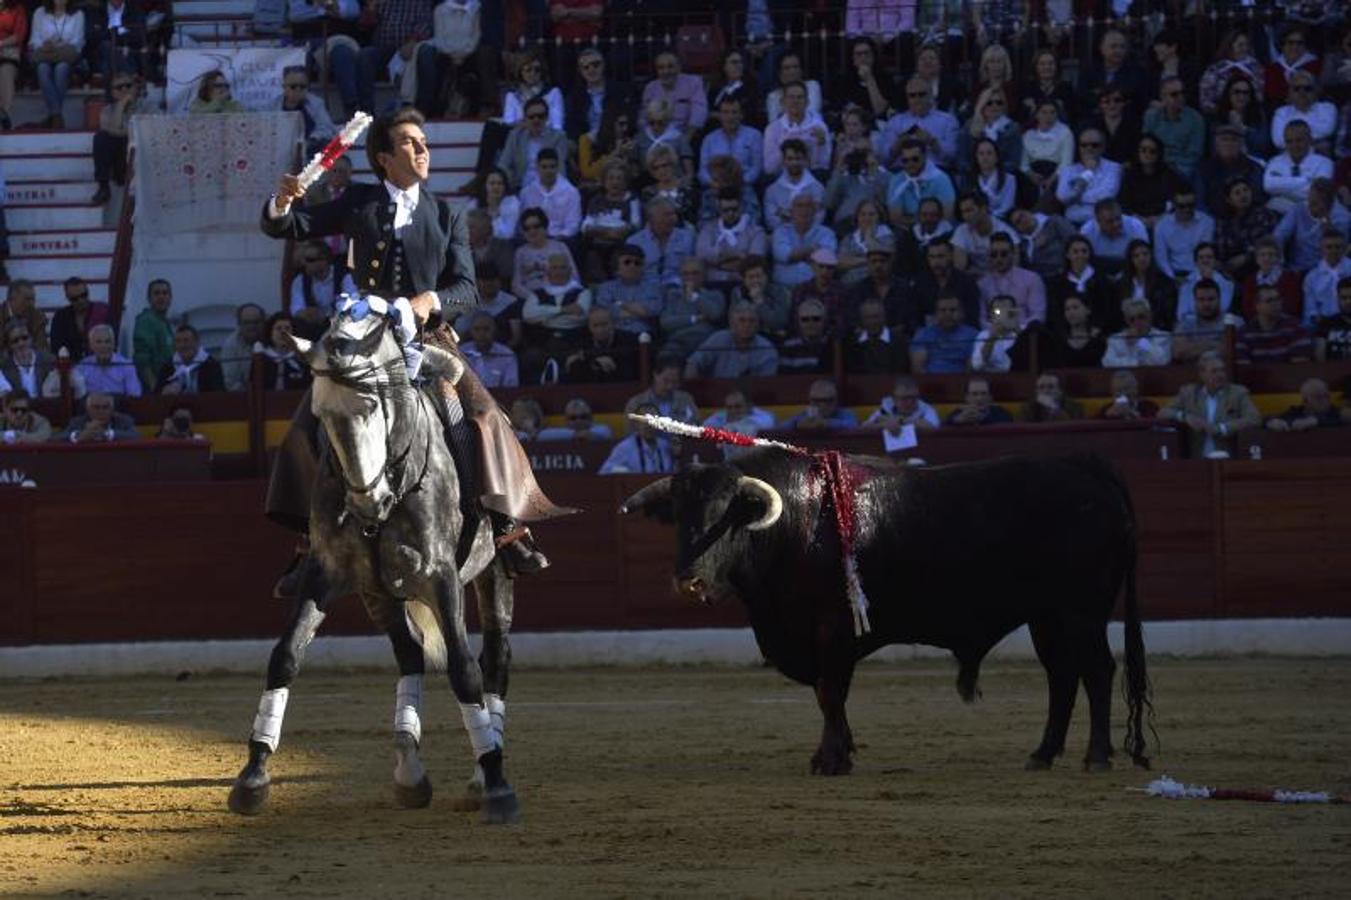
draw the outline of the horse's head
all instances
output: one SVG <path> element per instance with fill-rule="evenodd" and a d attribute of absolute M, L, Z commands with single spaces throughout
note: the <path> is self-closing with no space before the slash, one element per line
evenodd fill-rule
<path fill-rule="evenodd" d="M 396 485 L 391 483 L 391 461 L 405 456 L 411 437 L 400 437 L 397 432 L 413 428 L 410 420 L 401 421 L 417 404 L 409 374 L 410 358 L 420 359 L 421 369 L 429 374 L 445 373 L 452 376 L 463 368 L 459 360 L 433 346 L 404 352 L 412 337 L 412 313 L 406 302 L 396 305 L 374 299 L 345 304 L 333 318 L 325 335 L 314 342 L 292 337 L 297 352 L 307 361 L 315 377 L 310 400 L 313 412 L 325 428 L 347 487 L 346 509 L 369 530 L 386 520 L 396 503 Z"/>

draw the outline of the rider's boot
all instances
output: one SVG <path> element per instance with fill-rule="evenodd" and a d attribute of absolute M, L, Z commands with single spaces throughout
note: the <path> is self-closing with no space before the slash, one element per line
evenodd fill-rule
<path fill-rule="evenodd" d="M 502 562 L 509 577 L 515 577 L 522 574 L 534 574 L 548 567 L 550 563 L 546 556 L 538 548 L 529 529 L 518 525 L 514 520 L 498 512 L 488 511 L 498 557 Z"/>

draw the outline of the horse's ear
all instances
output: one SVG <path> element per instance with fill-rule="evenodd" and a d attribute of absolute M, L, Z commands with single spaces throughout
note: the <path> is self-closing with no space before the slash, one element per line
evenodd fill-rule
<path fill-rule="evenodd" d="M 318 354 L 313 342 L 288 332 L 284 333 L 284 341 L 290 344 L 293 350 L 310 364 L 313 365 Z"/>
<path fill-rule="evenodd" d="M 444 378 L 452 385 L 456 384 L 464 373 L 465 367 L 463 361 L 456 356 L 436 346 L 427 345 L 422 348 L 423 356 L 422 370 L 426 373 L 438 375 Z"/>

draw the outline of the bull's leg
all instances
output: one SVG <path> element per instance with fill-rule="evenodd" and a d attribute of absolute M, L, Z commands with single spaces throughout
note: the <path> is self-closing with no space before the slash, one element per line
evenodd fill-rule
<path fill-rule="evenodd" d="M 513 823 L 519 819 L 519 804 L 514 791 L 505 778 L 502 745 L 492 723 L 492 718 L 484 702 L 483 680 L 479 664 L 470 654 L 464 620 L 463 589 L 452 571 L 449 577 L 438 578 L 436 589 L 442 620 L 448 632 L 445 636 L 449 681 L 459 703 L 462 716 L 475 758 L 484 775 L 483 822 L 491 824 Z"/>
<path fill-rule="evenodd" d="M 1086 771 L 1110 771 L 1113 751 L 1110 728 L 1113 677 L 1116 665 L 1108 643 L 1105 623 L 1092 623 L 1084 629 L 1081 646 L 1081 673 L 1090 711 L 1090 739 L 1084 762 Z"/>
<path fill-rule="evenodd" d="M 278 746 L 290 686 L 297 676 L 305 652 L 335 598 L 323 583 L 315 565 L 311 581 L 307 582 L 306 596 L 320 596 L 320 600 L 306 599 L 297 604 L 290 624 L 272 651 L 268 668 L 266 687 L 260 700 L 249 743 L 249 760 L 237 776 L 228 798 L 228 805 L 231 810 L 241 815 L 257 815 L 262 809 L 269 794 L 270 778 L 266 768 L 267 762 Z"/>
<path fill-rule="evenodd" d="M 406 615 L 390 616 L 386 627 L 401 675 L 397 685 L 393 727 L 396 765 L 394 773 L 396 803 L 406 808 L 426 808 L 432 799 L 432 786 L 419 754 L 421 735 L 420 709 L 423 695 L 425 664 L 422 649 L 410 631 Z"/>
<path fill-rule="evenodd" d="M 824 639 L 830 645 L 821 653 L 820 668 L 815 686 L 816 698 L 824 719 L 821 742 L 811 761 L 811 773 L 829 776 L 848 775 L 852 768 L 852 755 L 855 748 L 846 714 L 846 703 L 855 663 L 850 647 L 835 646 L 841 642 Z"/>
<path fill-rule="evenodd" d="M 500 561 L 495 561 L 474 583 L 482 632 L 482 648 L 478 660 L 483 679 L 484 699 L 499 745 L 505 746 L 506 695 L 508 687 L 511 649 L 508 637 L 514 610 L 513 581 L 505 575 Z M 467 811 L 479 810 L 484 789 L 484 774 L 476 764 L 467 785 L 464 798 L 456 802 L 456 808 Z"/>
<path fill-rule="evenodd" d="M 1041 743 L 1028 758 L 1026 768 L 1030 770 L 1050 769 L 1054 759 L 1062 753 L 1078 687 L 1078 677 L 1073 650 L 1067 645 L 1061 622 L 1052 619 L 1028 623 L 1036 653 L 1047 673 L 1049 700 L 1048 716 Z"/>

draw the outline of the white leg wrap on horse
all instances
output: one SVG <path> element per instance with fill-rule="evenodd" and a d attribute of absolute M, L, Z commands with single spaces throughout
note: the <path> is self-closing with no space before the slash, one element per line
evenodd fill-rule
<path fill-rule="evenodd" d="M 397 733 L 407 733 L 420 744 L 421 737 L 420 709 L 423 691 L 423 675 L 403 675 L 397 683 L 393 730 Z"/>
<path fill-rule="evenodd" d="M 463 722 L 468 733 L 475 759 L 501 746 L 488 711 L 483 706 L 472 704 L 460 704 Z"/>
<path fill-rule="evenodd" d="M 260 699 L 258 710 L 254 723 L 251 740 L 265 744 L 274 753 L 279 743 L 282 724 L 290 689 L 284 687 L 276 689 L 264 691 Z"/>
<path fill-rule="evenodd" d="M 496 734 L 499 745 L 504 746 L 505 742 L 504 737 L 505 727 L 506 705 L 505 700 L 499 695 L 487 692 L 484 696 L 485 704 L 490 716 L 492 726 Z"/>

